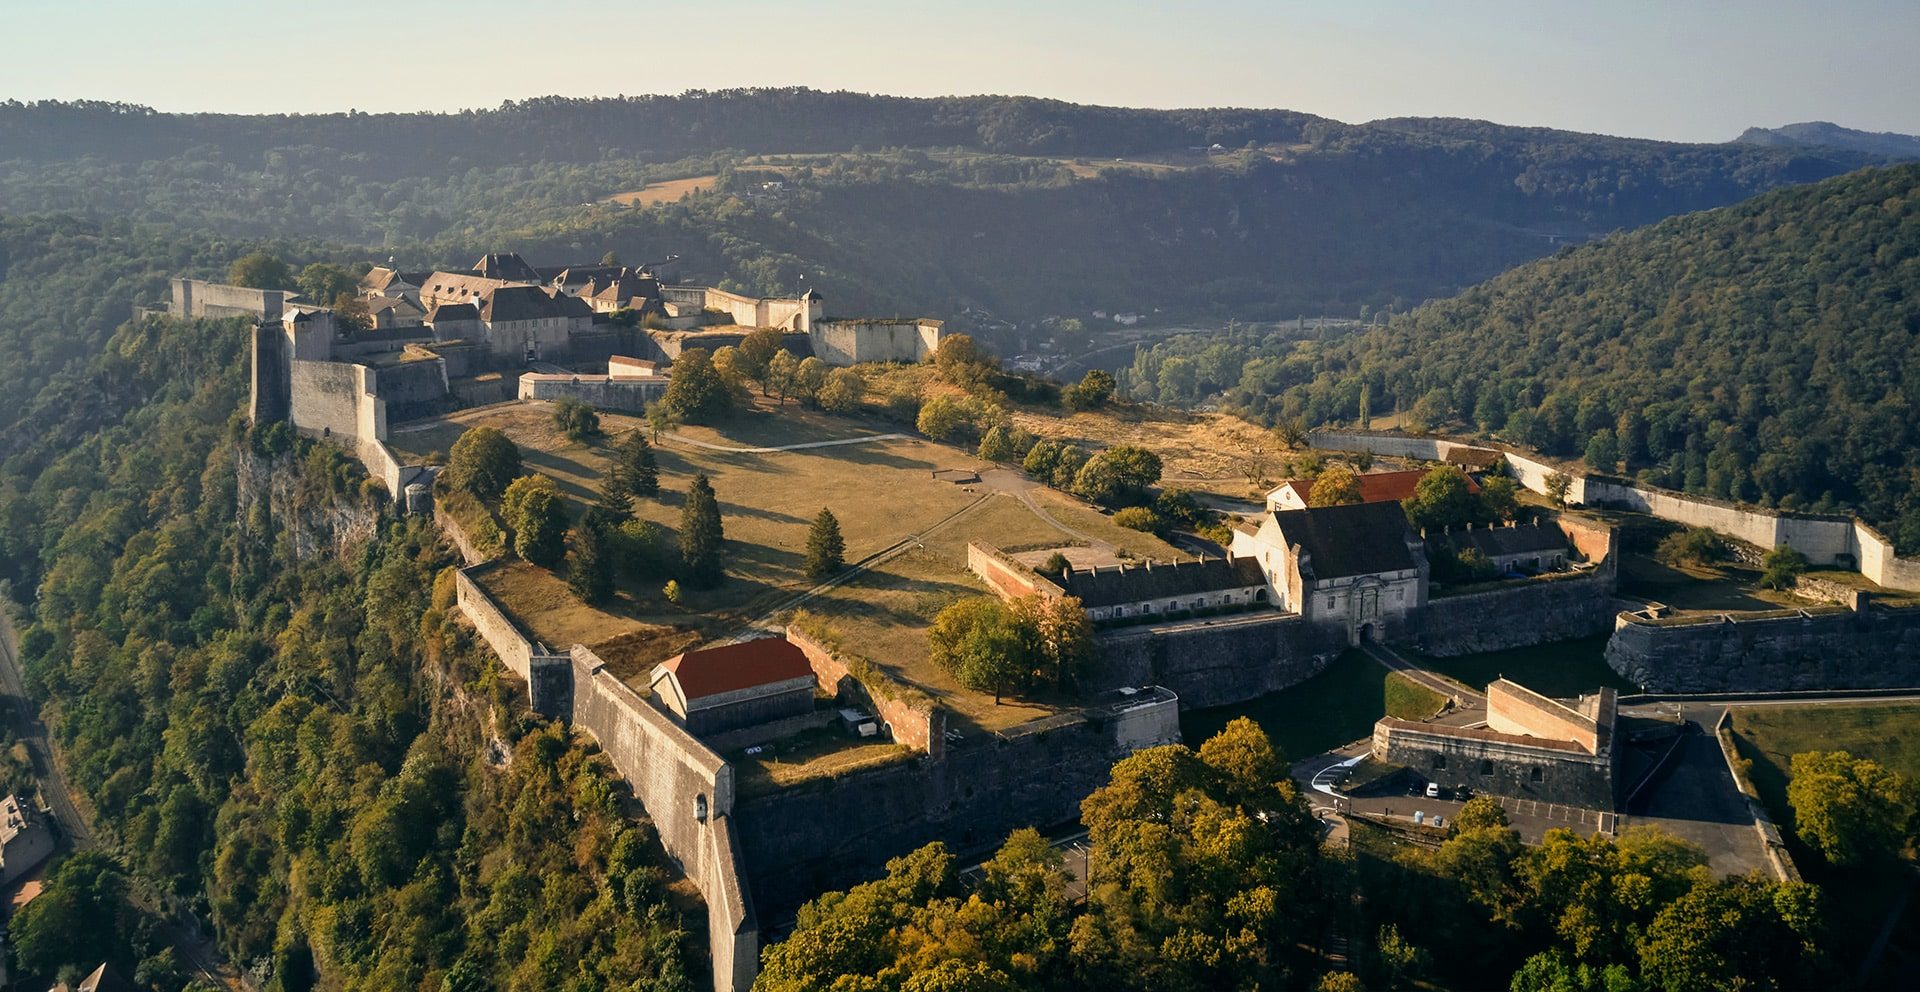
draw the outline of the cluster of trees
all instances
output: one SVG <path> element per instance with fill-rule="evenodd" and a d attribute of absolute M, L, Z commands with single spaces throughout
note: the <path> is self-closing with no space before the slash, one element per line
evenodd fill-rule
<path fill-rule="evenodd" d="M 1322 967 L 1304 946 L 1325 934 L 1337 875 L 1323 856 L 1317 825 L 1264 734 L 1248 721 L 1238 721 L 1197 751 L 1178 745 L 1141 751 L 1115 765 L 1111 783 L 1084 800 L 1081 813 L 1092 847 L 1087 900 L 1073 903 L 1059 852 L 1032 830 L 1017 831 L 984 866 L 978 883 L 961 885 L 950 854 L 937 843 L 889 863 L 886 877 L 841 893 L 830 893 L 803 908 L 791 938 L 765 951 L 760 984 L 773 992 L 818 988 L 1135 989 L 1303 987 Z"/>
<path fill-rule="evenodd" d="M 966 597 L 945 607 L 935 618 L 928 632 L 929 658 L 969 688 L 994 692 L 996 704 L 1004 694 L 1040 687 L 1069 687 L 1093 656 L 1092 625 L 1080 601 L 1071 597 L 1052 599 L 1032 595 L 1004 601 L 993 595 Z"/>
<path fill-rule="evenodd" d="M 427 522 L 393 520 L 379 491 L 337 449 L 243 424 L 245 335 L 235 323 L 152 320 L 126 326 L 86 371 L 87 380 L 140 382 L 137 407 L 89 409 L 58 433 L 84 439 L 56 453 L 14 455 L 0 488 L 7 569 L 34 605 L 20 636 L 26 674 L 111 857 L 73 856 L 52 871 L 49 892 L 9 927 L 31 967 L 43 973 L 109 959 L 166 992 L 185 981 L 139 906 L 175 900 L 211 921 L 221 948 L 274 992 L 311 989 L 639 987 L 679 990 L 697 985 L 683 923 L 667 902 L 653 837 L 620 810 L 606 763 L 559 728 L 540 725 L 492 675 L 496 665 L 467 630 L 450 621 L 454 561 Z M 326 519 L 377 520 L 375 534 L 340 559 L 311 530 Z M 246 460 L 290 482 L 273 501 L 240 485 Z M 478 742 L 499 733 L 514 757 L 494 766 Z M 446 706 L 448 687 L 460 687 L 469 702 Z"/>

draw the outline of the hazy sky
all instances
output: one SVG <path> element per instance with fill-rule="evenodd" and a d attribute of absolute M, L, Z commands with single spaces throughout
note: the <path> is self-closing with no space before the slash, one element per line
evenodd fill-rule
<path fill-rule="evenodd" d="M 1852 127 L 1920 133 L 1920 2 L 1913 0 L 1486 2 L 1211 0 L 1147 4 L 1112 0 L 752 2 L 748 0 L 548 4 L 532 0 L 407 0 L 385 3 L 247 0 L 0 0 L 0 99 L 121 99 L 167 110 L 292 111 L 459 109 L 535 95 L 607 95 L 782 84 L 915 95 L 1017 93 L 1123 106 L 1278 106 L 1356 122 L 1382 117 L 1443 115 L 1680 140 L 1727 140 L 1747 127 L 1825 118 Z"/>

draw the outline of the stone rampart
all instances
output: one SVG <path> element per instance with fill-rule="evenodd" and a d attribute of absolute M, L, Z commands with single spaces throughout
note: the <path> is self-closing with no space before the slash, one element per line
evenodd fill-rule
<path fill-rule="evenodd" d="M 571 653 L 571 724 L 593 735 L 647 812 L 667 853 L 698 888 L 706 902 L 715 988 L 721 992 L 746 992 L 758 972 L 758 929 L 751 898 L 743 878 L 739 825 L 735 818 L 733 768 L 606 669 L 603 661 L 587 648 L 575 644 Z"/>
<path fill-rule="evenodd" d="M 815 322 L 809 335 L 814 355 L 830 365 L 845 366 L 865 362 L 920 362 L 931 356 L 937 348 L 943 333 L 942 321 L 921 318 L 917 319 L 834 319 Z"/>
<path fill-rule="evenodd" d="M 1485 591 L 1431 597 L 1416 622 L 1416 641 L 1421 652 L 1444 658 L 1607 634 L 1613 627 L 1618 607 L 1613 598 L 1616 583 L 1611 572 L 1595 571 L 1577 575 L 1553 575 L 1506 582 Z"/>
<path fill-rule="evenodd" d="M 304 433 L 338 439 L 350 448 L 359 436 L 367 368 L 351 364 L 296 359 L 290 362 L 291 376 L 290 414 L 293 426 Z"/>
<path fill-rule="evenodd" d="M 1037 595 L 1051 599 L 1065 596 L 1065 591 L 1060 586 L 998 549 L 978 542 L 969 542 L 967 549 L 967 564 L 970 571 L 978 577 L 996 594 L 1006 600 Z"/>
<path fill-rule="evenodd" d="M 1827 607 L 1771 614 L 1673 618 L 1652 621 L 1622 613 L 1606 649 L 1606 662 L 1621 676 L 1652 691 L 1692 693 L 1884 688 L 1920 686 L 1920 608 L 1894 609 L 1870 604 L 1862 613 Z"/>
<path fill-rule="evenodd" d="M 798 647 L 806 657 L 820 686 L 835 693 L 844 702 L 867 705 L 889 728 L 894 741 L 937 758 L 945 747 L 946 715 L 930 699 L 910 697 L 901 685 L 885 683 L 871 674 L 865 679 L 854 674 L 849 664 L 841 659 L 832 648 L 790 624 L 785 631 L 787 639 Z"/>
<path fill-rule="evenodd" d="M 613 378 L 608 376 L 529 373 L 521 374 L 518 381 L 518 399 L 548 401 L 571 398 L 603 410 L 637 413 L 645 412 L 646 405 L 664 394 L 670 379 L 665 376 L 642 378 Z"/>
<path fill-rule="evenodd" d="M 1344 629 L 1310 625 L 1296 614 L 1273 611 L 1260 614 L 1112 630 L 1099 634 L 1094 663 L 1080 678 L 1083 687 L 1095 691 L 1129 686 L 1160 685 L 1176 693 L 1187 706 L 1203 708 L 1241 702 L 1299 684 L 1324 670 L 1346 645 Z"/>
<path fill-rule="evenodd" d="M 189 279 L 176 278 L 171 281 L 172 304 L 170 313 L 181 318 L 215 318 L 246 316 L 278 322 L 284 311 L 285 292 L 280 290 L 264 290 Z"/>
<path fill-rule="evenodd" d="M 821 892 L 867 880 L 884 869 L 885 861 L 937 840 L 962 854 L 987 853 L 1016 828 L 1053 826 L 1076 819 L 1082 799 L 1107 782 L 1112 763 L 1139 747 L 1179 741 L 1178 700 L 1170 693 L 1147 690 L 1136 701 L 1047 718 L 997 734 L 970 734 L 938 759 L 925 757 L 798 785 L 740 801 L 737 814 L 757 906 L 770 916 L 782 916 Z"/>
<path fill-rule="evenodd" d="M 1595 720 L 1554 700 L 1502 678 L 1487 687 L 1487 727 L 1494 732 L 1573 742 L 1589 753 L 1596 753 L 1602 748 L 1601 731 Z"/>
<path fill-rule="evenodd" d="M 1788 544 L 1819 565 L 1846 564 L 1883 587 L 1920 592 L 1920 559 L 1896 557 L 1894 544 L 1858 518 L 1776 511 L 1665 490 L 1606 476 L 1591 476 L 1569 471 L 1568 502 L 1637 511 L 1690 526 L 1706 527 L 1766 549 Z M 1474 445 L 1449 439 L 1352 430 L 1313 431 L 1308 442 L 1315 448 L 1437 460 L 1456 447 L 1498 452 L 1518 482 L 1532 491 L 1545 493 L 1548 475 L 1563 469 L 1501 445 Z"/>

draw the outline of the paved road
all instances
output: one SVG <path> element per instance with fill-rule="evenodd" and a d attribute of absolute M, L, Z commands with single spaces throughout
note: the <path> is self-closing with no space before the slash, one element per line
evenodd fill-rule
<path fill-rule="evenodd" d="M 891 440 L 911 439 L 913 435 L 902 433 L 889 433 L 777 446 L 753 447 L 741 447 L 722 445 L 696 439 L 668 431 L 662 436 L 676 442 L 700 448 L 726 453 L 771 453 L 841 446 Z"/>

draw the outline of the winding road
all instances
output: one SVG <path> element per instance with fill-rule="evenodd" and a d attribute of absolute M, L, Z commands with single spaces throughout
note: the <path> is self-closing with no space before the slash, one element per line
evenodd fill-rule
<path fill-rule="evenodd" d="M 881 441 L 914 439 L 913 435 L 898 432 L 776 446 L 754 447 L 741 447 L 722 445 L 696 439 L 672 432 L 665 432 L 663 438 L 694 447 L 725 453 L 772 453 L 850 445 Z"/>

